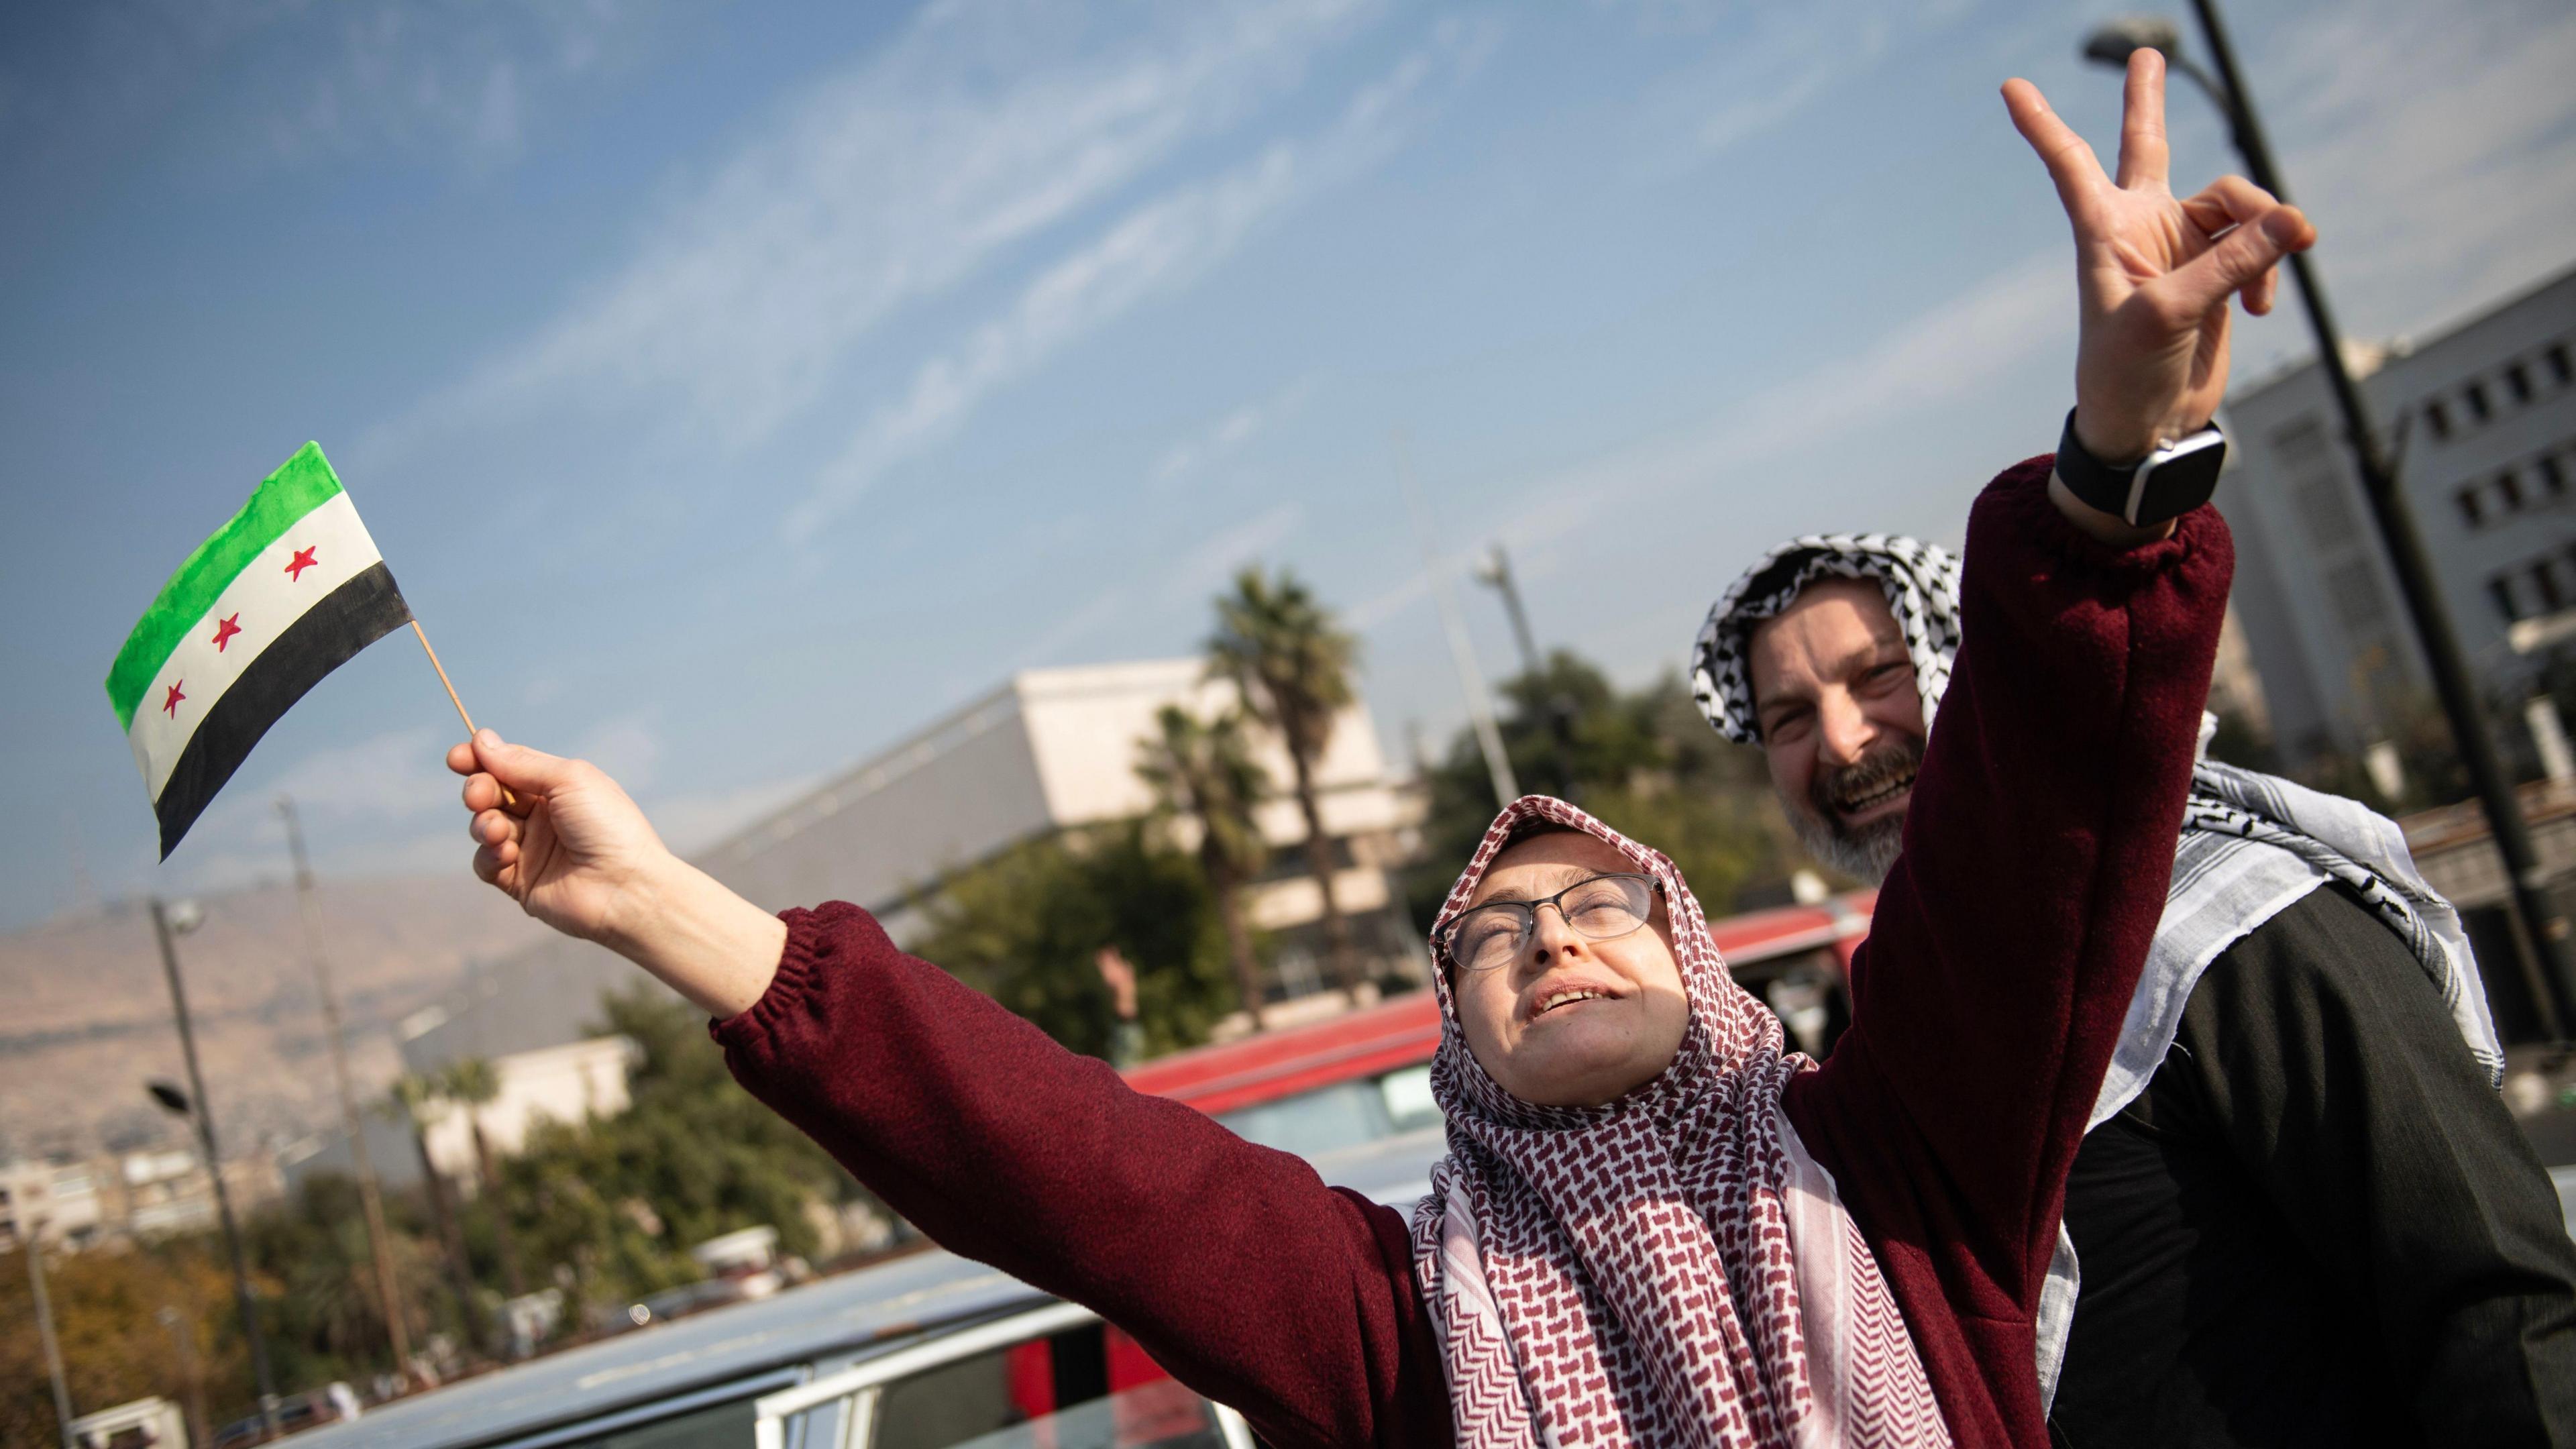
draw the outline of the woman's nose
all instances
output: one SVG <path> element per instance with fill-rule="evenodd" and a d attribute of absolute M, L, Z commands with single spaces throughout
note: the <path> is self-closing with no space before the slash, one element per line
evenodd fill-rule
<path fill-rule="evenodd" d="M 1561 909 L 1552 903 L 1544 903 L 1537 909 L 1530 933 L 1534 958 L 1541 965 L 1563 954 L 1568 947 L 1582 938 L 1568 924 Z"/>

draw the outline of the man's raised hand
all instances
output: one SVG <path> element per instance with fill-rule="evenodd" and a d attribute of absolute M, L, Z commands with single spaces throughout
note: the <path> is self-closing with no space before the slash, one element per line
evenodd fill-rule
<path fill-rule="evenodd" d="M 2112 464 L 2139 460 L 2161 440 L 2178 439 L 2206 425 L 2224 399 L 2229 359 L 2228 298 L 2238 295 L 2253 315 L 2268 313 L 2278 288 L 2278 261 L 2313 244 L 2314 230 L 2300 212 L 2238 176 L 2225 177 L 2190 198 L 2176 199 L 2168 187 L 2163 56 L 2142 47 L 2129 58 L 2117 179 L 2105 175 L 2091 147 L 2051 110 L 2036 86 L 2017 78 L 2004 83 L 2003 95 L 2015 125 L 2049 169 L 2074 231 L 2081 312 L 2076 380 L 2078 436 L 2094 455 Z"/>
<path fill-rule="evenodd" d="M 472 817 L 468 830 L 479 847 L 472 863 L 477 876 L 512 896 L 530 914 L 561 932 L 588 940 L 607 940 L 625 928 L 628 900 L 668 851 L 638 808 L 615 782 L 591 764 L 505 743 L 488 728 L 448 751 L 448 768 L 467 777 L 462 798 Z M 514 798 L 504 800 L 505 784 Z"/>

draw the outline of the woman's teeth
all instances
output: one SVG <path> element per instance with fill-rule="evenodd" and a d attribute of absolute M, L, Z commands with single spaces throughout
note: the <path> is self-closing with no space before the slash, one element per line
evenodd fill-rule
<path fill-rule="evenodd" d="M 1561 991 L 1553 994 L 1542 1001 L 1538 1014 L 1542 1015 L 1562 1005 L 1575 1001 L 1595 999 L 1603 999 L 1604 993 L 1587 989 Z"/>

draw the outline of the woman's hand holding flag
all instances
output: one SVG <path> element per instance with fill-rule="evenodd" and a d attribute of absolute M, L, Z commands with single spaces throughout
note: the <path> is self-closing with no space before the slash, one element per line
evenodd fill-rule
<path fill-rule="evenodd" d="M 786 937 L 785 924 L 672 854 L 625 790 L 595 765 L 505 743 L 488 728 L 448 751 L 448 768 L 466 777 L 462 799 L 473 815 L 469 829 L 478 846 L 473 864 L 478 877 L 511 895 L 527 913 L 560 932 L 604 945 L 644 967 L 714 1017 L 734 1016 L 758 1000 L 775 974 Z"/>

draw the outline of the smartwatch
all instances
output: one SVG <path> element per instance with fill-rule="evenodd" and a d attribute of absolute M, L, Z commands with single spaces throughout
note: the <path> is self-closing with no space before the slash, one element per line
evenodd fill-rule
<path fill-rule="evenodd" d="M 2225 462 L 2225 437 L 2213 424 L 2177 441 L 2161 441 L 2143 460 L 2128 466 L 2105 465 L 2086 450 L 2075 432 L 2075 412 L 2070 408 L 2055 458 L 2056 473 L 2071 492 L 2088 506 L 2120 517 L 2134 527 L 2163 523 L 2207 502 L 2214 492 Z"/>

